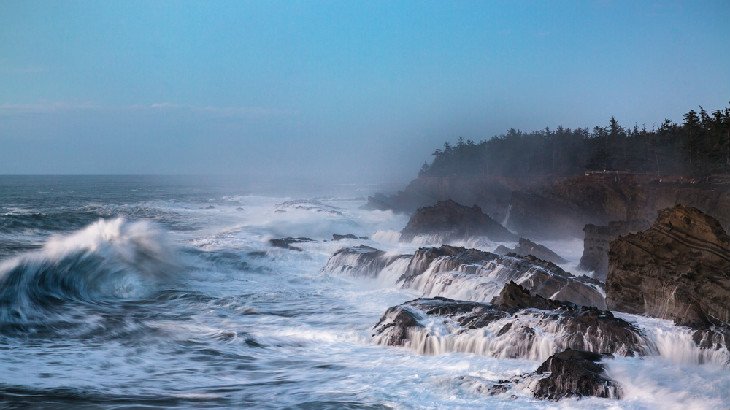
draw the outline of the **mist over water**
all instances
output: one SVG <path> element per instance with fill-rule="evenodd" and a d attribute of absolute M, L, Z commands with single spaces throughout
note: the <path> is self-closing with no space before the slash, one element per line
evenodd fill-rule
<path fill-rule="evenodd" d="M 623 401 L 592 398 L 546 402 L 535 400 L 527 388 L 491 396 L 483 389 L 492 382 L 536 370 L 539 357 L 506 359 L 487 350 L 464 349 L 470 334 L 459 335 L 463 343 L 451 343 L 446 335 L 437 350 L 380 346 L 371 336 L 375 325 L 387 308 L 421 296 L 423 291 L 395 286 L 397 266 L 372 279 L 324 271 L 329 257 L 342 246 L 369 245 L 395 255 L 410 253 L 429 240 L 424 237 L 413 243 L 398 242 L 398 234 L 408 217 L 391 212 L 360 209 L 371 187 L 350 186 L 305 193 L 259 192 L 227 182 L 215 184 L 177 178 L 125 177 L 0 177 L 0 333 L 0 396 L 7 407 L 170 408 L 239 407 L 272 408 L 641 408 L 719 409 L 730 403 L 730 376 L 725 357 L 705 357 L 701 366 L 690 345 L 690 332 L 665 321 L 627 315 L 656 345 L 656 355 L 648 357 L 618 357 L 607 362 L 608 374 L 626 389 Z M 550 246 L 570 259 L 566 269 L 577 264 L 579 241 L 552 242 Z M 306 237 L 314 240 L 295 244 L 301 251 L 271 247 L 269 238 Z M 351 234 L 370 238 L 332 241 L 332 234 Z M 493 251 L 494 243 L 477 241 L 465 245 Z"/>

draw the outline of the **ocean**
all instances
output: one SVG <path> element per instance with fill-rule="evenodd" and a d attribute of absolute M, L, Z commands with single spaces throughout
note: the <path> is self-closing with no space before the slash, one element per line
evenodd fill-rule
<path fill-rule="evenodd" d="M 723 354 L 701 360 L 688 342 L 688 331 L 669 322 L 618 313 L 651 335 L 659 348 L 658 356 L 607 359 L 607 373 L 623 387 L 623 399 L 575 398 L 555 402 L 533 399 L 528 387 L 490 396 L 485 385 L 535 370 L 542 362 L 533 358 L 505 358 L 470 352 L 443 350 L 430 355 L 405 347 L 380 346 L 372 340 L 373 328 L 387 308 L 422 296 L 418 290 L 399 288 L 392 277 L 365 278 L 340 275 L 323 270 L 331 255 L 344 246 L 367 245 L 395 254 L 413 253 L 424 242 L 403 243 L 397 237 L 409 217 L 391 212 L 361 209 L 368 195 L 381 187 L 350 185 L 285 188 L 236 183 L 213 178 L 141 176 L 0 176 L 0 408 L 112 408 L 413 409 L 533 409 L 556 408 L 607 409 L 730 409 L 730 369 Z M 582 241 L 550 241 L 549 246 L 571 260 L 564 268 L 574 267 L 582 251 Z M 271 246 L 270 239 L 287 237 L 312 239 L 292 244 L 295 250 Z M 465 244 L 490 251 L 497 245 L 486 240 Z M 333 234 L 353 234 L 361 239 L 333 240 Z"/>

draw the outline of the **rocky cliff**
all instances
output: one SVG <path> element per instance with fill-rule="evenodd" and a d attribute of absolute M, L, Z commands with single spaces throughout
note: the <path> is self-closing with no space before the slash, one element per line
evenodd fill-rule
<path fill-rule="evenodd" d="M 580 237 L 585 224 L 606 225 L 611 221 L 642 220 L 653 220 L 658 210 L 678 204 L 693 206 L 717 218 L 726 229 L 730 227 L 730 183 L 728 179 L 716 178 L 699 181 L 683 177 L 662 177 L 640 174 L 628 174 L 595 173 L 576 177 L 544 177 L 530 181 L 495 177 L 420 177 L 411 182 L 403 191 L 391 196 L 379 195 L 370 198 L 369 206 L 382 209 L 392 209 L 404 212 L 411 212 L 418 208 L 441 200 L 452 199 L 462 203 L 475 204 L 508 228 L 522 236 L 534 239 L 565 237 Z"/>
<path fill-rule="evenodd" d="M 657 220 L 648 230 L 618 238 L 610 244 L 609 263 L 606 287 L 608 309 L 640 314 L 674 320 L 678 324 L 704 330 L 713 325 L 727 325 L 730 321 L 730 239 L 717 220 L 695 208 L 678 205 L 659 212 Z"/>

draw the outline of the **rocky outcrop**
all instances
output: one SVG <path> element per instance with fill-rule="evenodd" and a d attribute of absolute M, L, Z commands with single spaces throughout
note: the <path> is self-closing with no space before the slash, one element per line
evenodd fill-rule
<path fill-rule="evenodd" d="M 290 237 L 284 238 L 277 238 L 269 239 L 269 244 L 274 247 L 282 248 L 290 250 L 302 251 L 302 248 L 292 245 L 292 244 L 309 242 L 313 242 L 314 240 L 310 238 L 302 237 L 296 237 L 298 238 Z"/>
<path fill-rule="evenodd" d="M 470 207 L 464 206 L 452 200 L 438 201 L 435 205 L 421 208 L 417 210 L 401 233 L 401 240 L 411 240 L 418 235 L 433 235 L 444 241 L 456 239 L 466 239 L 474 237 L 486 237 L 494 241 L 509 241 L 518 240 L 515 235 L 487 215 L 477 206 Z"/>
<path fill-rule="evenodd" d="M 584 225 L 584 247 L 583 254 L 580 260 L 579 269 L 585 271 L 593 271 L 593 277 L 605 283 L 609 260 L 608 255 L 610 242 L 622 235 L 626 235 L 630 233 L 634 233 L 648 228 L 650 224 L 645 220 L 636 220 L 634 221 L 613 221 L 605 226 L 599 226 L 591 224 Z"/>
<path fill-rule="evenodd" d="M 323 270 L 329 272 L 382 277 L 387 275 L 394 284 L 420 291 L 424 297 L 440 296 L 480 302 L 490 301 L 509 281 L 515 281 L 536 294 L 548 298 L 601 308 L 605 308 L 602 286 L 599 282 L 584 276 L 577 277 L 565 271 L 556 265 L 533 256 L 506 255 L 502 256 L 474 249 L 445 245 L 438 247 L 421 247 L 412 255 L 388 256 L 381 251 L 367 247 L 343 248 L 330 258 Z"/>
<path fill-rule="evenodd" d="M 515 376 L 510 379 L 504 379 L 485 385 L 478 383 L 477 391 L 486 393 L 491 396 L 506 393 L 516 388 L 531 391 L 534 397 L 538 399 L 557 401 L 564 398 L 589 396 L 605 398 L 620 399 L 622 395 L 620 386 L 607 376 L 602 360 L 614 357 L 611 355 L 571 349 L 567 349 L 548 358 L 534 372 Z M 460 377 L 461 381 L 469 382 L 469 376 Z"/>
<path fill-rule="evenodd" d="M 520 238 L 516 247 L 514 248 L 509 248 L 503 245 L 498 246 L 495 250 L 495 253 L 501 255 L 506 255 L 512 253 L 522 256 L 531 255 L 540 259 L 557 264 L 565 264 L 567 261 L 548 248 L 543 245 L 538 244 L 526 238 Z"/>
<path fill-rule="evenodd" d="M 353 276 L 375 277 L 395 258 L 386 256 L 385 252 L 365 245 L 342 248 L 336 252 L 328 261 L 322 271 L 333 273 L 347 274 Z"/>
<path fill-rule="evenodd" d="M 573 304 L 555 301 L 531 294 L 524 288 L 511 281 L 490 304 L 454 300 L 443 298 L 417 299 L 388 309 L 375 327 L 373 336 L 378 344 L 407 346 L 423 354 L 458 352 L 474 353 L 496 357 L 520 357 L 542 360 L 553 354 L 568 348 L 603 353 L 614 353 L 622 355 L 645 355 L 655 351 L 639 330 L 629 323 L 612 315 L 610 311 L 578 306 Z"/>
<path fill-rule="evenodd" d="M 712 326 L 726 326 L 730 321 L 730 239 L 718 221 L 695 208 L 678 205 L 661 211 L 655 223 L 648 230 L 616 239 L 610 244 L 609 265 L 606 288 L 608 308 L 616 310 L 674 320 L 676 324 L 688 326 L 697 329 L 707 329 Z"/>
<path fill-rule="evenodd" d="M 568 349 L 550 357 L 540 365 L 535 373 L 539 375 L 548 375 L 538 381 L 533 392 L 535 397 L 540 399 L 559 400 L 563 398 L 590 396 L 619 399 L 621 395 L 620 389 L 616 383 L 607 377 L 604 366 L 600 363 L 606 356 L 598 353 Z"/>

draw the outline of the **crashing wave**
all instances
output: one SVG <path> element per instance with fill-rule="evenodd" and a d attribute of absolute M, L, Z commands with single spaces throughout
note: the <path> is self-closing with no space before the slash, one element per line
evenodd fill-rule
<path fill-rule="evenodd" d="M 41 319 L 58 303 L 68 300 L 94 302 L 107 300 L 140 298 L 154 290 L 158 285 L 167 281 L 179 270 L 174 248 L 168 244 L 162 232 L 149 222 L 128 222 L 121 218 L 110 220 L 100 220 L 75 233 L 50 238 L 40 250 L 13 258 L 0 264 L 0 323 L 19 323 Z"/>

